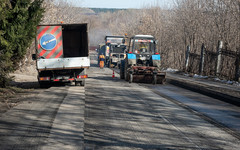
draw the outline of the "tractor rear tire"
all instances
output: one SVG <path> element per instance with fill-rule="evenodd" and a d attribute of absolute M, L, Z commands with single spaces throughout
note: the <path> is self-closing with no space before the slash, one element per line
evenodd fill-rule
<path fill-rule="evenodd" d="M 120 79 L 124 79 L 124 73 L 125 61 L 123 60 L 121 60 L 120 67 Z"/>

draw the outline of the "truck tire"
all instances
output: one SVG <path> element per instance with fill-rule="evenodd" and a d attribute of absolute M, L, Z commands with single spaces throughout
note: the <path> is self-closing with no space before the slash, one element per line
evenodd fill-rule
<path fill-rule="evenodd" d="M 51 86 L 50 83 L 43 82 L 39 81 L 40 88 L 49 88 Z"/>
<path fill-rule="evenodd" d="M 120 67 L 120 79 L 124 79 L 124 69 L 125 63 L 124 65 L 125 61 L 123 60 L 121 60 Z"/>

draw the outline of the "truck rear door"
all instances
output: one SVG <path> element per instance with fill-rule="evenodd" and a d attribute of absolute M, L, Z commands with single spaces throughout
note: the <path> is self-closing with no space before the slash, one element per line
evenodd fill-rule
<path fill-rule="evenodd" d="M 62 39 L 62 27 L 60 26 L 38 26 L 37 31 L 37 36 L 36 40 L 37 46 L 37 59 L 42 59 L 59 58 L 63 58 L 63 44 Z"/>

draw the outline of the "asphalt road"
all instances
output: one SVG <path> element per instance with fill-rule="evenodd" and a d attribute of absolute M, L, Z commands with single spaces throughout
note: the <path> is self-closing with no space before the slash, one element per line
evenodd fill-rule
<path fill-rule="evenodd" d="M 84 87 L 70 85 L 62 86 L 54 86 L 48 89 L 41 89 L 39 92 L 11 110 L 0 116 L 0 149 L 83 149 L 87 150 L 98 149 L 114 149 L 118 150 L 127 149 L 131 150 L 136 149 L 208 149 L 216 150 L 221 149 L 234 149 L 238 150 L 240 146 L 240 140 L 239 136 L 240 126 L 239 107 L 228 104 L 206 96 L 171 85 L 155 85 L 130 83 L 119 79 L 119 75 L 115 73 L 116 78 L 112 78 L 112 70 L 107 68 L 101 69 L 93 65 L 88 71 L 89 76 Z M 97 63 L 93 60 L 92 63 Z"/>
<path fill-rule="evenodd" d="M 85 113 L 84 138 L 85 149 L 239 149 L 240 145 L 238 135 L 233 134 L 225 128 L 209 117 L 200 111 L 199 113 L 192 109 L 188 104 L 200 109 L 204 112 L 204 107 L 207 111 L 210 106 L 206 105 L 198 105 L 202 99 L 205 102 L 214 99 L 170 85 L 161 85 L 157 86 L 142 84 L 138 84 L 134 83 L 130 84 L 118 78 L 112 78 L 112 70 L 108 69 L 90 68 L 90 75 L 86 88 Z M 235 115 L 240 113 L 238 107 L 226 104 L 225 110 L 223 103 L 219 103 L 213 108 L 216 112 L 225 111 L 227 118 L 229 122 L 229 112 L 235 111 Z M 239 129 L 240 120 L 236 115 L 235 122 L 230 124 Z M 215 113 L 213 110 L 207 113 Z M 218 107 L 219 104 L 223 107 Z M 212 104 L 213 102 L 208 102 Z"/>

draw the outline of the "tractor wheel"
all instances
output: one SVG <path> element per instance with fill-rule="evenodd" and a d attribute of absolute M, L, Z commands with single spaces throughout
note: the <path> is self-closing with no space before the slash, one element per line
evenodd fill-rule
<path fill-rule="evenodd" d="M 129 81 L 129 74 L 127 70 L 128 68 L 128 66 L 125 60 L 124 67 L 124 75 L 125 81 Z"/>
<path fill-rule="evenodd" d="M 123 79 L 124 79 L 124 69 L 125 63 L 124 65 L 124 60 L 122 60 L 120 66 L 120 78 Z"/>

